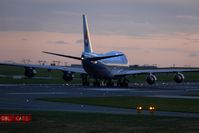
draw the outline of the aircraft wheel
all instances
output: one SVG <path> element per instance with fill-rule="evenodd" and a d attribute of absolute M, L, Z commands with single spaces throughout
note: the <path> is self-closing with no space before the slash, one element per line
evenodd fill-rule
<path fill-rule="evenodd" d="M 95 82 L 93 82 L 93 86 L 99 87 L 100 85 L 100 80 L 99 82 L 96 78 Z"/>
<path fill-rule="evenodd" d="M 123 79 L 119 79 L 117 83 L 117 87 L 128 87 L 129 80 L 126 78 L 121 78 Z"/>
<path fill-rule="evenodd" d="M 114 87 L 114 81 L 113 83 L 110 79 L 106 84 L 107 87 Z"/>
<path fill-rule="evenodd" d="M 85 86 L 89 86 L 89 83 L 87 74 L 83 74 L 81 75 L 82 81 L 82 85 Z"/>
<path fill-rule="evenodd" d="M 89 82 L 83 82 L 82 85 L 85 86 L 89 86 Z"/>

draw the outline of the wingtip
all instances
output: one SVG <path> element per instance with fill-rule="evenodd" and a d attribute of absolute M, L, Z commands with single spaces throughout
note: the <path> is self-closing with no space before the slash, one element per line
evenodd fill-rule
<path fill-rule="evenodd" d="M 44 51 L 41 52 L 43 53 L 47 53 L 48 54 L 50 52 Z"/>

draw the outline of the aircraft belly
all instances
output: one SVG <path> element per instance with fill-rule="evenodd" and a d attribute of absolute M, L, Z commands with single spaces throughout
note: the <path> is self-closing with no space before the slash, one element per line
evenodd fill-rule
<path fill-rule="evenodd" d="M 82 63 L 85 70 L 90 76 L 94 78 L 107 79 L 113 78 L 113 76 L 109 70 L 106 66 L 100 63 L 97 63 L 97 64 L 87 61 L 89 62 L 84 62 Z"/>

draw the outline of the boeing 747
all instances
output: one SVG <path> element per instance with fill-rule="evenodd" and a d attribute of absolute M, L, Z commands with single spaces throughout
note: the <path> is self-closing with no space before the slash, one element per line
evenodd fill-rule
<path fill-rule="evenodd" d="M 69 81 L 73 80 L 74 74 L 75 73 L 80 73 L 81 75 L 82 81 L 82 85 L 87 86 L 89 86 L 89 82 L 88 77 L 91 77 L 95 79 L 93 83 L 94 86 L 100 86 L 102 83 L 107 86 L 114 86 L 114 84 L 113 80 L 117 81 L 116 85 L 119 87 L 127 87 L 129 82 L 127 78 L 129 75 L 133 75 L 148 74 L 146 78 L 147 83 L 149 84 L 153 84 L 155 83 L 157 79 L 155 75 L 157 73 L 176 73 L 174 77 L 174 81 L 178 83 L 184 82 L 183 81 L 185 77 L 182 73 L 183 72 L 192 72 L 199 71 L 199 69 L 162 69 L 140 70 L 134 70 L 126 69 L 128 66 L 128 61 L 126 56 L 123 52 L 113 51 L 101 54 L 95 53 L 92 48 L 92 45 L 90 37 L 89 30 L 86 17 L 87 16 L 83 15 L 83 30 L 84 46 L 84 50 L 81 57 L 79 57 L 51 52 L 43 51 L 43 53 L 59 56 L 63 57 L 70 58 L 81 61 L 82 67 L 79 68 L 75 67 L 56 66 L 46 65 L 27 64 L 7 63 L 0 63 L 0 65 L 4 65 L 15 66 L 24 67 L 25 69 L 25 73 L 24 71 L 25 76 L 29 77 L 30 78 L 36 75 L 36 68 L 43 68 L 51 70 L 59 70 L 63 72 L 63 78 L 65 81 Z"/>

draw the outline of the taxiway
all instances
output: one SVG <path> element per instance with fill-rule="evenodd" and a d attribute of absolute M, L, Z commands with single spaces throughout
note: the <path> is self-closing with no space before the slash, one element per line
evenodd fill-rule
<path fill-rule="evenodd" d="M 81 112 L 103 113 L 124 114 L 137 114 L 137 111 L 134 109 L 127 109 L 108 107 L 88 105 L 76 104 L 65 103 L 49 102 L 37 100 L 38 98 L 61 97 L 97 97 L 120 96 L 135 96 L 158 97 L 182 98 L 193 99 L 199 99 L 199 96 L 192 94 L 199 94 L 199 83 L 188 83 L 178 84 L 172 83 L 164 84 L 160 83 L 152 86 L 143 84 L 134 84 L 129 88 L 104 88 L 88 87 L 84 87 L 77 85 L 70 86 L 66 85 L 35 85 L 14 85 L 8 84 L 0 85 L 0 109 L 6 109 L 13 110 L 11 109 L 26 110 L 30 110 L 53 111 L 58 111 Z M 152 115 L 163 116 L 189 117 L 199 118 L 199 113 L 187 113 L 173 112 L 157 111 Z M 151 113 L 146 110 L 142 110 L 142 114 L 150 115 Z"/>

